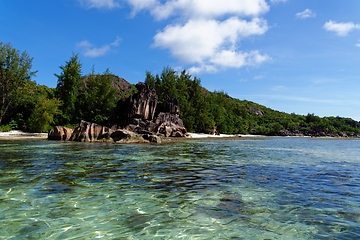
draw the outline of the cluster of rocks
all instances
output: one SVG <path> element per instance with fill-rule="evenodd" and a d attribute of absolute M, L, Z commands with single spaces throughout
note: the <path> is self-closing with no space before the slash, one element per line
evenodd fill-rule
<path fill-rule="evenodd" d="M 130 97 L 119 100 L 116 109 L 117 114 L 115 121 L 110 127 L 99 125 L 95 123 L 87 122 L 82 120 L 78 126 L 74 129 L 67 128 L 62 126 L 57 126 L 48 133 L 48 140 L 78 141 L 83 142 L 116 142 L 139 143 L 151 142 L 160 143 L 162 137 L 187 137 L 187 132 L 179 116 L 180 110 L 177 100 L 168 97 L 162 104 L 158 103 L 158 97 L 155 90 L 150 88 L 144 83 L 138 83 L 136 87 L 138 91 Z"/>
<path fill-rule="evenodd" d="M 150 142 L 157 143 L 161 143 L 161 137 L 157 135 L 150 133 L 139 134 L 134 132 L 123 129 L 114 129 L 93 123 L 84 121 L 81 121 L 79 125 L 74 129 L 69 128 L 61 126 L 57 126 L 49 132 L 48 137 L 49 140 L 73 141 L 82 142 L 113 142 L 136 143 L 145 143 Z"/>

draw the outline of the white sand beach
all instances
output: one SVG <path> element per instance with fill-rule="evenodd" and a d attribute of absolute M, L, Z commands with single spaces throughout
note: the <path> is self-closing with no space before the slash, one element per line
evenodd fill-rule
<path fill-rule="evenodd" d="M 12 131 L 0 132 L 0 139 L 14 140 L 21 139 L 47 139 L 48 134 L 46 133 L 31 133 L 25 132 L 18 130 L 10 130 Z"/>
<path fill-rule="evenodd" d="M 0 132 L 0 140 L 12 140 L 31 139 L 47 139 L 48 135 L 47 133 L 33 133 L 25 132 L 18 130 L 10 130 L 12 131 Z M 262 136 L 252 135 L 246 135 L 238 134 L 234 135 L 226 134 L 215 135 L 203 133 L 188 133 L 188 137 L 186 137 L 191 139 L 212 138 L 238 138 L 242 137 L 247 138 L 255 138 L 260 137 Z"/>
<path fill-rule="evenodd" d="M 217 135 L 202 133 L 188 133 L 188 138 L 215 138 L 232 137 L 238 137 L 238 135 L 234 135 L 222 134 Z"/>
<path fill-rule="evenodd" d="M 202 133 L 188 133 L 188 138 L 196 138 L 194 139 L 201 138 L 238 138 L 242 137 L 247 138 L 254 138 L 265 137 L 260 135 L 255 135 L 237 134 L 221 134 L 217 135 Z"/>

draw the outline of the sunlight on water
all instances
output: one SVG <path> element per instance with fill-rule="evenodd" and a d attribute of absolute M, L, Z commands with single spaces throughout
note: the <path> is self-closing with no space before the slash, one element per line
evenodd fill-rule
<path fill-rule="evenodd" d="M 356 239 L 360 237 L 360 140 L 332 140 L 297 138 L 267 138 L 263 140 L 191 140 L 172 144 L 150 145 L 95 144 L 41 141 L 0 141 L 0 239 Z"/>

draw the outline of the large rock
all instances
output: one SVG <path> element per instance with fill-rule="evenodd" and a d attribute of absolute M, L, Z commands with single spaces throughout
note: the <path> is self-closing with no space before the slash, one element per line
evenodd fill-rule
<path fill-rule="evenodd" d="M 113 130 L 107 127 L 102 126 L 91 122 L 81 121 L 78 127 L 73 130 L 69 128 L 58 126 L 54 127 L 54 130 L 49 131 L 48 138 L 50 140 L 65 140 L 83 142 L 108 142 L 131 143 L 160 143 L 162 142 L 161 138 L 153 133 L 146 131 L 142 133 L 138 133 L 130 131 L 123 129 L 119 129 Z"/>
<path fill-rule="evenodd" d="M 148 85 L 144 83 L 138 83 L 136 86 L 138 92 L 131 96 L 120 100 L 117 105 L 116 110 L 117 115 L 111 128 L 99 125 L 94 123 L 83 121 L 71 132 L 63 127 L 57 127 L 51 132 L 49 132 L 49 139 L 58 140 L 65 140 L 85 142 L 91 142 L 100 141 L 107 142 L 111 141 L 118 142 L 132 142 L 136 143 L 149 142 L 161 142 L 161 136 L 170 137 L 185 137 L 187 133 L 182 121 L 179 116 L 180 112 L 178 101 L 167 96 L 163 103 L 158 104 L 158 97 L 154 89 L 149 89 Z"/>
<path fill-rule="evenodd" d="M 84 142 L 105 141 L 112 141 L 111 137 L 110 137 L 113 132 L 113 130 L 107 127 L 102 126 L 94 123 L 88 122 L 82 120 L 79 125 L 79 126 L 75 128 L 69 140 L 73 141 Z"/>
<path fill-rule="evenodd" d="M 184 137 L 187 132 L 179 116 L 180 112 L 180 108 L 177 99 L 173 99 L 167 96 L 163 103 L 158 103 L 158 97 L 155 90 L 150 90 L 148 86 L 144 83 L 139 83 L 136 85 L 138 92 L 132 96 L 125 99 L 120 100 L 117 105 L 118 123 L 112 126 L 113 130 L 120 128 L 140 134 L 149 133 L 153 133 L 169 137 Z"/>
<path fill-rule="evenodd" d="M 177 114 L 176 114 L 161 112 L 157 117 L 155 121 L 155 125 L 157 126 L 157 134 L 162 134 L 167 137 L 183 137 L 185 136 L 187 132 L 183 124 L 183 122 Z"/>
<path fill-rule="evenodd" d="M 153 134 L 149 133 L 142 134 L 138 134 L 134 132 L 126 130 L 120 129 L 117 130 L 111 134 L 111 137 L 114 142 L 125 143 L 161 143 L 161 138 Z"/>
<path fill-rule="evenodd" d="M 60 140 L 65 141 L 69 140 L 73 132 L 73 129 L 61 126 L 55 126 L 54 129 L 49 131 L 48 134 L 48 139 L 51 140 Z"/>
<path fill-rule="evenodd" d="M 138 92 L 131 96 L 120 100 L 117 105 L 117 109 L 118 117 L 120 121 L 126 121 L 133 118 L 139 118 L 143 120 L 151 120 L 154 118 L 158 101 L 158 97 L 155 90 L 150 90 L 146 83 L 138 83 L 136 86 Z"/>

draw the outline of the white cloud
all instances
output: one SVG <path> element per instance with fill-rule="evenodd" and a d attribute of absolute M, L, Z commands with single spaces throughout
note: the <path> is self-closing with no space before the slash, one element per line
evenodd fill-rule
<path fill-rule="evenodd" d="M 191 73 L 209 72 L 213 73 L 219 71 L 220 69 L 233 68 L 239 68 L 245 66 L 255 66 L 260 64 L 270 59 L 270 57 L 266 55 L 261 55 L 258 51 L 244 52 L 239 52 L 227 50 L 225 50 L 216 53 L 206 60 L 202 62 L 196 66 L 190 68 L 189 71 Z"/>
<path fill-rule="evenodd" d="M 223 50 L 220 52 L 218 52 L 213 55 L 209 62 L 217 66 L 228 68 L 229 67 L 235 68 L 239 68 L 243 66 L 253 66 L 258 65 L 269 59 L 270 58 L 266 55 L 262 55 L 257 51 L 243 52 L 239 52 L 228 50 Z"/>
<path fill-rule="evenodd" d="M 97 57 L 105 55 L 110 52 L 113 48 L 118 46 L 121 40 L 118 36 L 115 41 L 109 44 L 104 45 L 100 47 L 96 47 L 88 41 L 86 40 L 78 43 L 77 46 L 79 48 L 82 50 L 84 55 L 88 57 Z"/>
<path fill-rule="evenodd" d="M 145 9 L 149 10 L 156 20 L 161 20 L 169 18 L 171 16 L 181 16 L 187 18 L 214 18 L 231 14 L 241 16 L 257 16 L 268 11 L 269 7 L 265 0 L 222 0 L 224 1 L 215 0 L 168 0 L 164 3 L 160 3 L 164 1 L 154 0 L 126 0 L 133 8 L 135 12 Z"/>
<path fill-rule="evenodd" d="M 346 22 L 338 23 L 334 21 L 331 20 L 327 22 L 323 26 L 325 30 L 334 32 L 338 35 L 340 36 L 344 36 L 348 35 L 348 33 L 354 30 L 360 30 L 360 24 L 355 24 L 352 22 Z"/>
<path fill-rule="evenodd" d="M 308 18 L 312 18 L 316 17 L 316 13 L 309 9 L 306 9 L 302 12 L 296 13 L 296 17 L 299 18 L 304 19 Z"/>
<path fill-rule="evenodd" d="M 170 19 L 173 23 L 168 24 L 165 28 L 157 33 L 154 37 L 153 46 L 166 49 L 177 59 L 187 64 L 193 64 L 189 71 L 196 72 L 204 71 L 209 72 L 215 72 L 221 69 L 232 68 L 239 68 L 243 66 L 252 66 L 260 64 L 269 59 L 269 56 L 260 54 L 257 50 L 245 52 L 238 49 L 239 43 L 246 38 L 263 34 L 268 30 L 267 21 L 259 17 L 270 9 L 265 0 L 225 0 L 221 1 L 215 0 L 169 0 L 165 1 L 153 0 L 147 0 L 143 2 L 139 0 L 126 0 L 133 8 L 133 13 L 143 10 L 149 11 L 156 20 Z M 173 17 L 179 17 L 175 21 Z"/>
<path fill-rule="evenodd" d="M 239 40 L 252 35 L 260 35 L 266 32 L 268 28 L 265 20 L 257 18 L 254 19 L 250 22 L 233 17 L 222 22 L 219 22 L 215 20 L 206 20 L 202 19 L 196 20 L 191 20 L 184 25 L 169 25 L 162 31 L 156 34 L 154 38 L 154 46 L 170 49 L 171 53 L 176 57 L 187 62 L 201 62 L 205 58 L 209 58 L 224 49 L 231 49 L 235 48 L 236 44 Z"/>
<path fill-rule="evenodd" d="M 157 5 L 157 0 L 127 0 L 127 2 L 131 5 L 133 9 L 132 14 L 133 16 L 137 13 L 142 10 L 151 8 Z"/>
<path fill-rule="evenodd" d="M 83 7 L 88 8 L 108 9 L 111 9 L 120 7 L 120 4 L 115 0 L 78 0 Z"/>
<path fill-rule="evenodd" d="M 240 16 L 257 16 L 266 12 L 269 10 L 269 7 L 265 1 L 266 0 L 225 0 L 220 2 L 217 0 L 209 0 L 205 1 L 197 0 L 175 0 L 171 1 L 167 1 L 164 5 L 159 5 L 151 11 L 152 13 L 157 20 L 165 19 L 172 15 L 178 15 L 185 16 L 189 18 L 216 18 L 221 16 L 230 14 Z"/>

